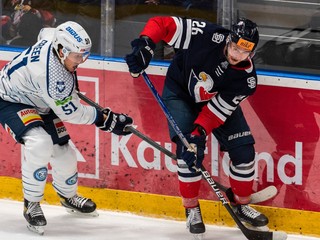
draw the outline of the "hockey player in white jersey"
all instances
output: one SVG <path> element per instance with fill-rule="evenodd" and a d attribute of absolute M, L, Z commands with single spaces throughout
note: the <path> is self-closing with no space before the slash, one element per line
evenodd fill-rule
<path fill-rule="evenodd" d="M 70 138 L 62 122 L 67 122 L 75 124 L 94 124 L 101 130 L 119 135 L 126 135 L 131 133 L 125 131 L 125 127 L 133 123 L 133 119 L 124 114 L 115 113 L 108 108 L 100 111 L 91 106 L 82 105 L 77 94 L 77 81 L 75 71 L 80 64 L 86 61 L 90 53 L 91 45 L 91 40 L 87 33 L 79 24 L 70 21 L 60 25 L 53 30 L 53 34 L 44 34 L 48 37 L 41 38 L 38 42 L 24 51 L 3 67 L 0 74 L 0 121 L 4 128 L 19 143 L 24 144 L 24 157 L 22 163 L 22 176 L 24 199 L 24 216 L 28 223 L 28 228 L 43 235 L 44 227 L 47 223 L 39 202 L 42 200 L 48 171 L 48 163 L 50 162 L 52 168 L 53 186 L 60 197 L 62 205 L 70 210 L 85 214 L 94 214 L 97 205 L 90 199 L 77 195 L 77 161 L 75 153 L 68 143 Z"/>

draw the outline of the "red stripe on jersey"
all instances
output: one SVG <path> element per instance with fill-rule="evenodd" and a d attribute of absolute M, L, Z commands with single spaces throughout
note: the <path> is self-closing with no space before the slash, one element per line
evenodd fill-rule
<path fill-rule="evenodd" d="M 158 43 L 162 40 L 168 43 L 173 37 L 176 31 L 177 27 L 175 22 L 172 17 L 161 17 L 157 16 L 159 17 L 154 17 L 149 19 L 143 30 L 140 35 L 141 36 L 147 36 L 152 39 L 154 43 Z"/>
<path fill-rule="evenodd" d="M 207 135 L 209 135 L 212 131 L 214 129 L 225 123 L 219 118 L 205 105 L 202 109 L 194 123 L 199 125 L 203 127 L 205 130 Z"/>

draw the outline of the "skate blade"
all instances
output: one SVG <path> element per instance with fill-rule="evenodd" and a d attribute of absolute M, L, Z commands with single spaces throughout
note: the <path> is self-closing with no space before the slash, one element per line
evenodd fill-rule
<path fill-rule="evenodd" d="M 66 207 L 66 211 L 71 214 L 76 216 L 87 217 L 98 217 L 99 215 L 99 214 L 96 210 L 92 212 L 88 213 L 79 212 L 79 211 L 73 209 L 67 208 Z"/>
<path fill-rule="evenodd" d="M 204 238 L 204 234 L 202 233 L 198 234 L 192 234 L 192 240 L 203 240 Z"/>
<path fill-rule="evenodd" d="M 36 226 L 29 224 L 28 223 L 27 227 L 30 231 L 36 233 L 40 235 L 44 235 L 44 227 L 42 226 Z"/>
<path fill-rule="evenodd" d="M 268 225 L 259 227 L 253 226 L 250 224 L 246 222 L 242 221 L 240 222 L 247 228 L 251 230 L 258 231 L 269 232 L 270 230 L 268 226 L 266 226 Z M 236 227 L 239 228 L 238 224 Z"/>
<path fill-rule="evenodd" d="M 248 229 L 257 231 L 268 232 L 270 230 L 268 226 L 260 226 L 262 227 L 253 226 L 245 222 L 242 222 Z"/>

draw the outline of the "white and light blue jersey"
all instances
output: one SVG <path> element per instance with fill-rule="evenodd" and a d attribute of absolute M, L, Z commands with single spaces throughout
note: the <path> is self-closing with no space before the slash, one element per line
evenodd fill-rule
<path fill-rule="evenodd" d="M 76 84 L 75 75 L 68 71 L 53 52 L 52 41 L 48 39 L 40 39 L 37 43 L 25 50 L 17 56 L 10 62 L 4 66 L 0 73 L 0 96 L 3 100 L 11 102 L 29 105 L 37 109 L 40 114 L 44 114 L 49 112 L 51 108 L 62 121 L 78 124 L 91 124 L 95 122 L 97 113 L 94 107 L 82 105 L 75 89 Z"/>

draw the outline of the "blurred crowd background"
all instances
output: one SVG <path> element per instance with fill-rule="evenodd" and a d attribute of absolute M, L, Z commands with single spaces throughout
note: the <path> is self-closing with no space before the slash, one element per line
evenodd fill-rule
<path fill-rule="evenodd" d="M 232 0 L 228 1 L 218 0 L 80 0 L 0 0 L 1 6 L 0 13 L 1 17 L 0 44 L 3 48 L 7 46 L 24 48 L 35 43 L 39 30 L 44 27 L 54 27 L 63 22 L 69 20 L 76 21 L 84 27 L 91 37 L 93 42 L 92 54 L 103 56 L 121 58 L 131 50 L 130 41 L 138 36 L 145 23 L 150 17 L 158 15 L 169 15 L 196 18 L 214 22 L 228 28 L 239 17 L 246 17 L 258 23 L 260 34 L 260 40 L 255 57 L 255 61 L 259 69 L 288 71 L 296 73 L 313 74 L 320 74 L 320 2 L 316 0 L 299 1 L 271 0 L 252 1 L 254 0 Z M 155 60 L 164 61 L 171 60 L 175 50 L 162 42 L 157 44 Z"/>

